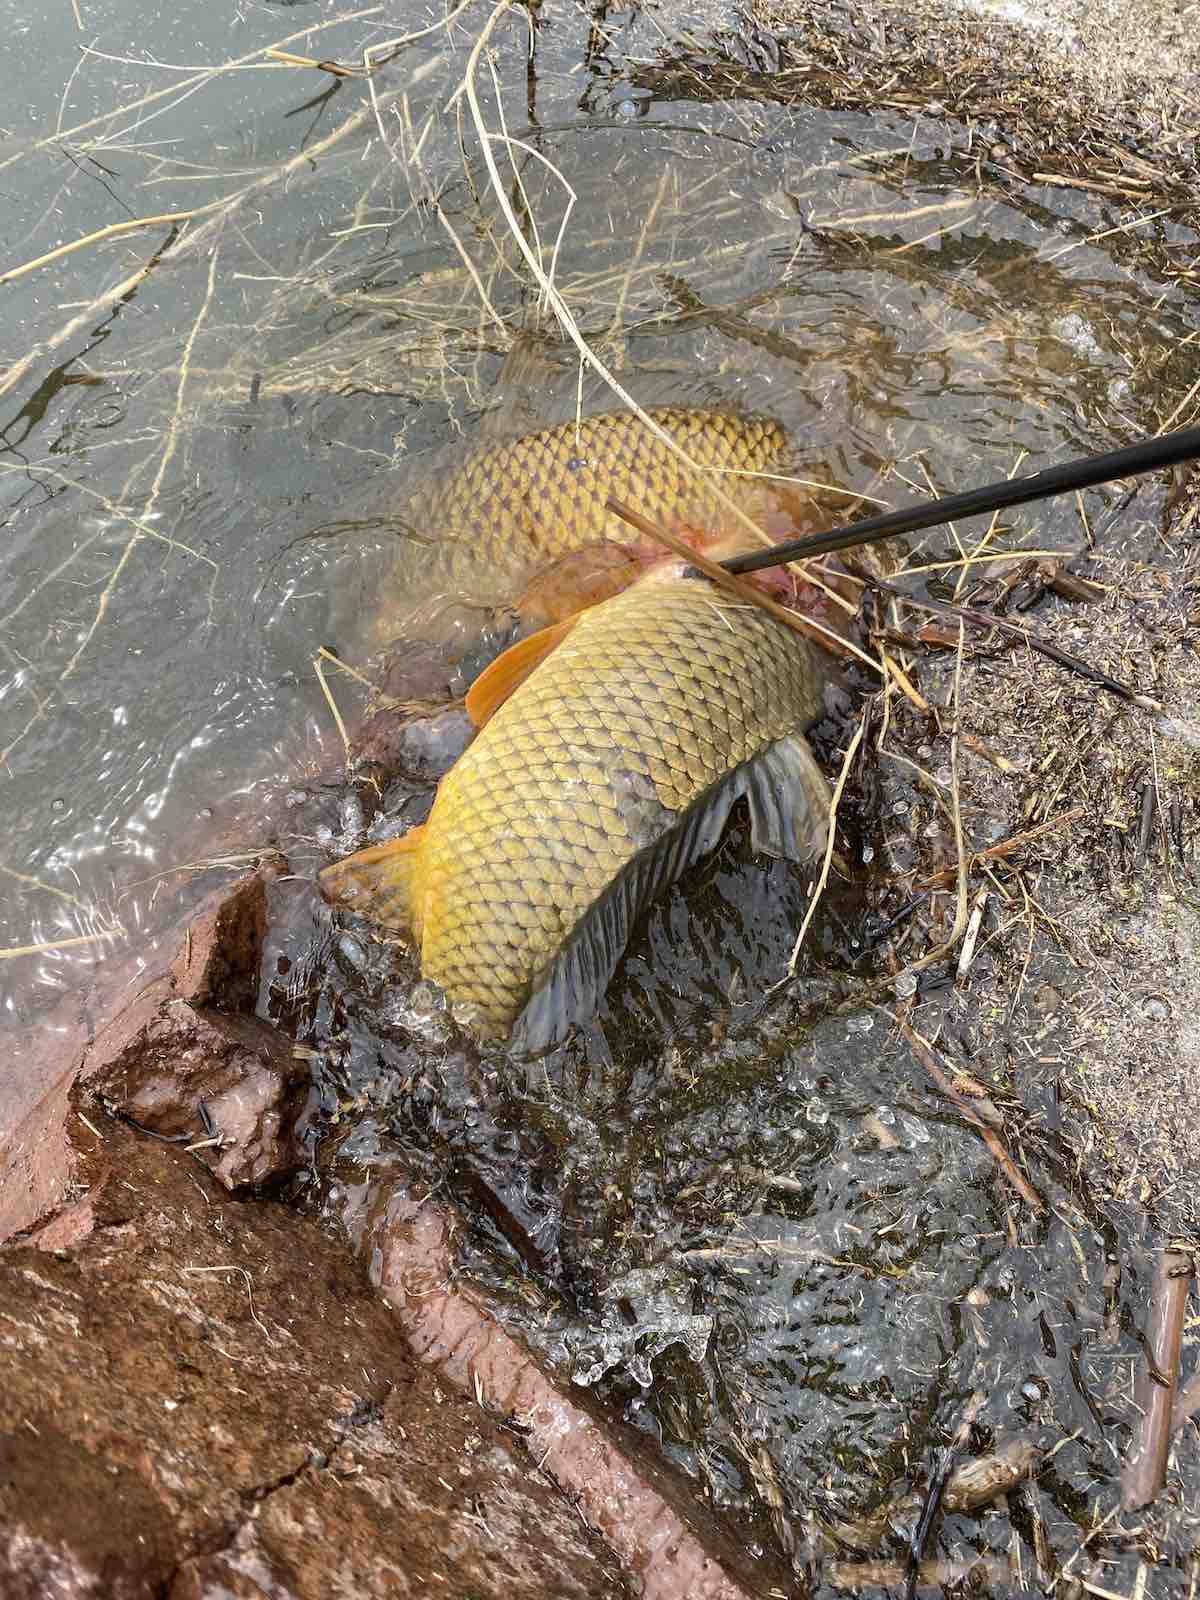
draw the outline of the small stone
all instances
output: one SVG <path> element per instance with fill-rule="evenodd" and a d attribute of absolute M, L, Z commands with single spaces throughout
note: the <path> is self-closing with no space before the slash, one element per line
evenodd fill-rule
<path fill-rule="evenodd" d="M 1039 1015 L 1048 1016 L 1058 1010 L 1062 1003 L 1062 995 L 1054 986 L 1048 983 L 1043 983 L 1036 991 L 1033 997 L 1032 1008 Z"/>

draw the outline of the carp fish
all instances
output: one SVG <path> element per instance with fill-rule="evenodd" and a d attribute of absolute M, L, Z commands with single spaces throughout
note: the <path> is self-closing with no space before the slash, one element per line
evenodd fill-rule
<path fill-rule="evenodd" d="M 526 622 L 556 620 L 571 610 L 617 592 L 661 556 L 661 550 L 635 547 L 628 527 L 606 508 L 609 496 L 629 501 L 651 519 L 673 528 L 711 529 L 729 520 L 714 491 L 731 496 L 768 533 L 789 534 L 815 524 L 811 497 L 791 485 L 755 475 L 784 471 L 791 449 L 787 434 L 775 419 L 706 409 L 659 407 L 646 412 L 696 465 L 691 468 L 631 411 L 606 412 L 506 439 L 487 439 L 427 470 L 423 481 L 400 506 L 390 505 L 381 521 L 402 537 L 402 550 L 379 580 L 370 608 L 376 619 L 364 644 L 375 649 L 411 626 L 411 611 L 435 599 L 466 595 L 476 604 L 514 604 Z M 358 631 L 349 616 L 336 625 L 347 635 Z"/>
<path fill-rule="evenodd" d="M 674 562 L 622 592 L 511 647 L 475 681 L 466 708 L 481 730 L 440 783 L 428 821 L 397 840 L 369 848 L 323 870 L 319 879 L 326 896 L 375 922 L 407 932 L 419 952 L 421 969 L 487 1035 L 511 1035 L 516 1048 L 534 1052 L 553 1044 L 596 1011 L 640 913 L 695 861 L 715 849 L 735 802 L 747 800 L 755 850 L 802 862 L 823 849 L 830 791 L 802 733 L 821 713 L 825 653 L 753 604 L 739 604 Z"/>

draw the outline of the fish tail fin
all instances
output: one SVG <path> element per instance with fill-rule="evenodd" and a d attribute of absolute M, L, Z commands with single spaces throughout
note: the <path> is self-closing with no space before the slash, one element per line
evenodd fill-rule
<path fill-rule="evenodd" d="M 365 849 L 325 868 L 319 875 L 320 887 L 325 897 L 383 925 L 407 929 L 419 934 L 416 879 L 420 868 L 425 829 L 422 824 L 396 840 Z"/>
<path fill-rule="evenodd" d="M 750 813 L 752 846 L 757 852 L 795 861 L 809 861 L 821 853 L 826 843 L 831 792 L 804 736 L 796 734 L 777 741 L 750 764 L 746 774 L 746 795 Z"/>
<path fill-rule="evenodd" d="M 466 709 L 473 724 L 479 729 L 564 639 L 574 626 L 578 616 L 571 617 L 542 629 L 513 644 L 485 669 L 472 685 L 465 698 Z"/>

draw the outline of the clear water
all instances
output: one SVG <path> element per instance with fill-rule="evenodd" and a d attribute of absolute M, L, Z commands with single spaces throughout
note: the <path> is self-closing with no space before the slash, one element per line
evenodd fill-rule
<path fill-rule="evenodd" d="M 311 661 L 336 620 L 407 602 L 379 584 L 398 546 L 378 514 L 505 405 L 554 422 L 576 406 L 574 359 L 546 394 L 511 396 L 499 384 L 508 336 L 484 310 L 452 229 L 507 331 L 545 318 L 497 211 L 458 88 L 482 11 L 412 46 L 376 77 L 377 119 L 362 81 L 261 60 L 197 81 L 193 74 L 337 17 L 327 4 L 156 12 L 80 0 L 82 33 L 62 6 L 19 21 L 7 48 L 21 90 L 0 112 L 6 269 L 128 218 L 190 210 L 257 184 L 229 214 L 107 238 L 4 284 L 0 395 L 0 791 L 4 828 L 0 947 L 137 932 L 212 878 L 174 869 L 261 842 L 268 805 L 296 791 L 284 842 L 300 880 L 280 887 L 264 1005 L 316 1049 L 317 1116 L 343 1143 L 332 1191 L 396 1146 L 451 1181 L 515 1276 L 531 1274 L 560 1308 L 541 1337 L 556 1361 L 616 1355 L 599 1387 L 769 1544 L 772 1472 L 792 1523 L 862 1515 L 920 1478 L 975 1388 L 987 1392 L 977 1440 L 1034 1428 L 1062 1449 L 1012 1510 L 948 1524 L 944 1545 L 1031 1553 L 1039 1521 L 1061 1567 L 1119 1470 L 1142 1284 L 1112 1281 L 1113 1224 L 1071 1181 L 1049 1093 L 1028 1102 L 1030 1171 L 1053 1205 L 1040 1222 L 1011 1205 L 977 1136 L 928 1093 L 880 1016 L 822 1017 L 820 1000 L 868 937 L 861 889 L 829 900 L 802 985 L 764 1017 L 760 996 L 783 972 L 807 889 L 788 869 L 756 863 L 739 836 L 652 913 L 589 1040 L 531 1090 L 500 1056 L 479 1061 L 413 984 L 401 960 L 332 927 L 304 878 L 359 821 L 345 794 L 304 777 L 336 769 L 339 741 Z M 493 147 L 579 325 L 638 397 L 769 410 L 790 429 L 800 468 L 891 505 L 1112 446 L 1162 425 L 1196 373 L 1187 285 L 1160 281 L 1102 202 L 1061 190 L 1002 191 L 977 132 L 956 123 L 705 96 L 676 12 L 651 7 L 596 15 L 555 3 L 501 24 L 477 79 L 487 125 L 523 143 Z M 676 1342 L 655 1353 L 649 1392 L 630 1374 L 645 1346 L 615 1333 L 604 1285 L 652 1263 L 645 1318 L 713 1318 L 703 1362 Z M 7 1010 L 29 1018 L 121 944 L 118 935 L 4 962 Z M 351 62 L 410 23 L 380 8 L 287 44 L 298 54 Z M 1107 492 L 1087 496 L 1089 519 L 1111 548 L 1151 542 L 1162 490 L 1150 484 L 1115 519 Z M 998 547 L 1079 548 L 1079 514 L 1069 502 L 1015 515 Z M 330 684 L 349 720 L 360 705 L 353 680 Z M 850 826 L 869 843 L 879 819 L 865 801 Z M 95 301 L 156 257 L 117 304 Z M 944 530 L 926 539 L 934 559 L 958 555 Z M 301 157 L 356 116 L 325 154 Z M 419 782 L 387 803 L 421 804 Z M 307 538 L 349 519 L 352 535 Z"/>

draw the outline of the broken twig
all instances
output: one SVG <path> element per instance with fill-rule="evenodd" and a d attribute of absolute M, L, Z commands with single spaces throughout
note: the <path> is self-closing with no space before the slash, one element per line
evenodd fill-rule
<path fill-rule="evenodd" d="M 1025 644 L 1031 649 L 1096 684 L 1111 694 L 1151 712 L 1162 714 L 1165 709 L 1161 702 L 1144 695 L 1080 658 L 1066 651 L 1023 626 L 989 612 L 909 595 L 897 585 L 863 572 L 856 572 L 856 577 L 869 586 L 891 596 L 916 609 L 996 631 Z"/>
<path fill-rule="evenodd" d="M 1141 1413 L 1134 1449 L 1123 1472 L 1122 1503 L 1126 1510 L 1135 1510 L 1152 1503 L 1164 1486 L 1171 1433 L 1171 1420 L 1178 1376 L 1182 1331 L 1186 1304 L 1193 1268 L 1190 1255 L 1165 1249 L 1159 1253 L 1150 1297 L 1149 1320 L 1145 1335 L 1146 1363 L 1138 1378 L 1135 1399 Z"/>
<path fill-rule="evenodd" d="M 939 1061 L 930 1043 L 915 1031 L 903 1016 L 880 1007 L 881 1013 L 893 1021 L 939 1089 L 952 1102 L 965 1118 L 978 1128 L 983 1139 L 1005 1178 L 1032 1210 L 1039 1213 L 1044 1209 L 1044 1202 L 1016 1166 L 982 1108 L 988 1107 L 999 1124 L 999 1115 L 989 1098 L 976 1096 L 977 1105 L 954 1083 Z"/>

